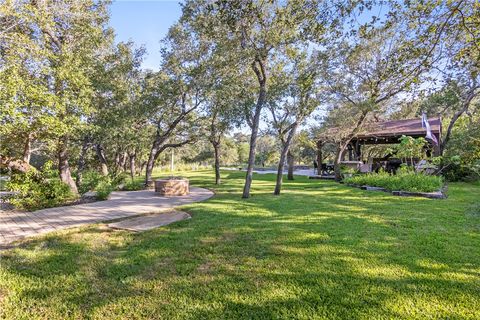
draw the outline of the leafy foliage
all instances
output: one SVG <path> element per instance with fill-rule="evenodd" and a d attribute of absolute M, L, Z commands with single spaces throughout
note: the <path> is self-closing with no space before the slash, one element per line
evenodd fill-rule
<path fill-rule="evenodd" d="M 429 192 L 438 191 L 443 185 L 443 177 L 420 174 L 407 170 L 399 170 L 395 176 L 385 172 L 371 173 L 363 175 L 358 175 L 344 179 L 344 182 L 348 184 L 360 185 L 364 185 L 384 188 L 390 191 L 400 191 L 423 192 Z"/>
<path fill-rule="evenodd" d="M 110 194 L 115 189 L 111 182 L 107 180 L 103 180 L 99 182 L 99 183 L 95 188 L 96 194 L 96 198 L 99 200 L 106 200 Z"/>
<path fill-rule="evenodd" d="M 478 115 L 467 118 L 459 119 L 457 126 L 454 128 L 451 140 L 449 142 L 445 151 L 444 161 L 443 165 L 448 166 L 443 173 L 447 179 L 451 181 L 474 180 L 478 180 L 480 177 L 480 115 Z"/>
<path fill-rule="evenodd" d="M 124 185 L 122 189 L 122 190 L 129 191 L 134 191 L 141 190 L 144 188 L 144 184 L 142 182 L 134 180 L 127 180 Z"/>
<path fill-rule="evenodd" d="M 409 159 L 413 165 L 413 158 L 422 159 L 425 157 L 425 151 L 424 149 L 427 144 L 426 138 L 421 137 L 415 138 L 408 136 L 403 135 L 400 139 L 400 144 L 396 148 L 396 154 L 398 157 L 405 158 L 405 160 Z"/>
<path fill-rule="evenodd" d="M 180 148 L 176 155 L 182 165 L 210 165 L 213 161 L 219 177 L 219 165 L 248 164 L 243 197 L 249 197 L 253 165 L 279 163 L 283 167 L 286 150 L 289 167 L 298 160 L 312 165 L 318 134 L 295 134 L 306 124 L 313 124 L 307 118 L 314 114 L 323 128 L 336 127 L 333 141 L 324 145 L 323 155 L 334 161 L 336 177 L 345 151 L 353 137 L 368 129 L 366 123 L 391 118 L 400 103 L 406 107 L 398 114 L 413 116 L 425 111 L 430 116 L 440 114 L 444 118 L 441 149 L 447 157 L 460 156 L 460 163 L 450 164 L 444 172 L 449 179 L 479 178 L 478 120 L 480 87 L 478 56 L 479 4 L 461 0 L 445 1 L 387 1 L 385 14 L 357 20 L 358 14 L 371 14 L 376 10 L 375 1 L 318 0 L 292 1 L 185 1 L 182 5 L 182 15 L 161 42 L 160 70 L 152 71 L 141 69 L 145 50 L 131 42 L 115 43 L 113 30 L 109 28 L 108 1 L 7 1 L 0 8 L 0 155 L 35 165 L 35 157 L 54 160 L 58 173 L 44 178 L 51 179 L 58 175 L 75 193 L 78 187 L 81 193 L 98 188 L 106 192 L 120 183 L 115 177 L 129 169 L 131 179 L 146 172 L 145 180 L 150 180 L 154 167 L 167 164 L 170 148 Z M 404 158 L 422 157 L 422 142 L 410 140 L 400 144 L 399 154 Z M 228 136 L 235 127 L 252 129 L 243 139 L 232 139 Z M 278 150 L 279 144 L 268 141 L 273 129 L 281 142 L 282 152 Z M 100 168 L 106 179 L 93 172 Z M 270 109 L 271 117 L 265 114 L 266 106 Z"/>
<path fill-rule="evenodd" d="M 99 172 L 95 171 L 88 171 L 84 173 L 84 175 L 79 190 L 80 193 L 83 194 L 89 191 L 96 191 L 96 198 L 99 200 L 106 200 L 111 192 L 115 190 L 116 186 L 124 180 L 125 180 L 125 175 L 119 175 L 113 179 L 109 176 L 102 176 Z"/>
<path fill-rule="evenodd" d="M 97 185 L 103 180 L 109 179 L 107 178 L 109 177 L 102 176 L 99 172 L 92 170 L 83 173 L 83 177 L 82 182 L 79 188 L 79 193 L 82 194 L 94 190 Z"/>
<path fill-rule="evenodd" d="M 11 191 L 17 193 L 9 202 L 19 209 L 33 210 L 64 205 L 76 199 L 76 197 L 71 191 L 68 185 L 62 182 L 53 172 L 51 162 L 47 162 L 44 166 L 41 171 L 33 170 L 28 171 L 24 174 L 20 173 L 13 174 L 7 183 L 6 188 Z M 53 174 L 55 177 L 51 177 Z"/>

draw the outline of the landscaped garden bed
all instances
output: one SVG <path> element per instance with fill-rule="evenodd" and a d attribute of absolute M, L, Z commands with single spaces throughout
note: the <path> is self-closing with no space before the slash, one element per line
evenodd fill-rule
<path fill-rule="evenodd" d="M 391 191 L 385 188 L 373 186 L 351 184 L 347 183 L 347 185 L 352 187 L 359 188 L 363 190 L 374 191 L 381 191 L 390 193 L 397 196 L 407 196 L 422 197 L 434 199 L 444 199 L 448 197 L 446 193 L 447 189 L 446 185 L 438 191 L 430 192 L 416 192 L 396 190 Z"/>
<path fill-rule="evenodd" d="M 404 171 L 400 170 L 398 174 L 394 175 L 385 172 L 364 174 L 360 175 L 355 175 L 344 179 L 345 184 L 367 190 L 381 191 L 390 192 L 394 195 L 405 196 L 417 196 L 431 198 L 446 198 L 446 187 L 445 189 L 443 178 L 439 176 L 428 175 L 416 173 L 412 171 Z"/>

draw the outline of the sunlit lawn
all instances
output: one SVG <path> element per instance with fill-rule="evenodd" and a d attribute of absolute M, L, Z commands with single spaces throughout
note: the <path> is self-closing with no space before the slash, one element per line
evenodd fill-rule
<path fill-rule="evenodd" d="M 137 319 L 244 318 L 364 319 L 419 318 L 480 319 L 480 185 L 458 183 L 449 185 L 449 198 L 445 200 L 395 197 L 385 193 L 364 191 L 350 188 L 335 183 L 298 177 L 294 182 L 285 182 L 282 196 L 272 196 L 274 175 L 256 175 L 251 199 L 241 200 L 243 173 L 223 171 L 223 184 L 219 187 L 213 186 L 210 171 L 188 173 L 192 184 L 214 189 L 217 196 L 205 202 L 182 208 L 192 214 L 192 219 L 143 233 L 109 230 L 103 224 L 56 233 L 24 242 L 21 247 L 3 252 L 0 262 L 0 318 L 18 319 L 109 318 Z"/>

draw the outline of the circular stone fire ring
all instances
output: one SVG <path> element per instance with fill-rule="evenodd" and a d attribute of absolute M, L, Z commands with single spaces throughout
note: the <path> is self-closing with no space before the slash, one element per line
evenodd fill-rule
<path fill-rule="evenodd" d="M 187 195 L 189 192 L 189 180 L 187 179 L 176 178 L 170 179 L 161 179 L 155 180 L 155 192 L 160 195 L 169 196 L 178 196 Z"/>

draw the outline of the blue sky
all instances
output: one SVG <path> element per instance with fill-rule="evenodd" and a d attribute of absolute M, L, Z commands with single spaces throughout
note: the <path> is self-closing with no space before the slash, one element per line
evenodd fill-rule
<path fill-rule="evenodd" d="M 159 52 L 160 46 L 159 41 L 167 34 L 169 27 L 181 16 L 181 8 L 178 1 L 162 0 L 152 0 L 148 1 L 132 0 L 116 0 L 111 4 L 110 9 L 111 14 L 110 25 L 114 28 L 116 35 L 116 42 L 123 41 L 133 40 L 137 46 L 145 45 L 148 54 L 143 63 L 143 67 L 154 70 L 158 70 L 160 62 L 160 56 Z"/>

